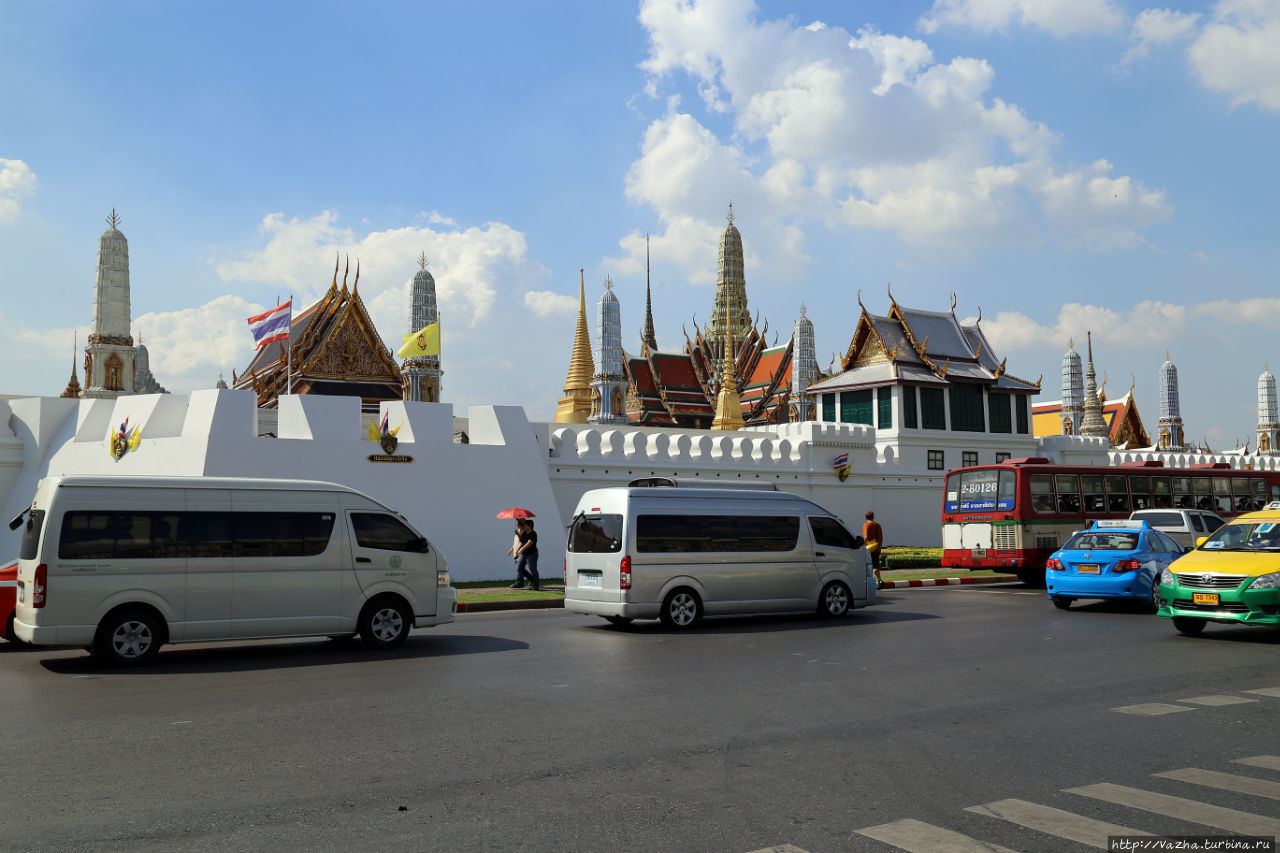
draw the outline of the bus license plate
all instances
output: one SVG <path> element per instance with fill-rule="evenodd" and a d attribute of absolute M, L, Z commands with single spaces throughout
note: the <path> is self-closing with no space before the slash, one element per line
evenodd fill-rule
<path fill-rule="evenodd" d="M 580 574 L 580 586 L 585 587 L 595 587 L 597 588 L 601 586 L 601 573 L 596 572 L 590 573 L 584 572 Z"/>
<path fill-rule="evenodd" d="M 976 547 L 971 549 L 971 557 L 975 559 L 985 559 L 987 555 L 987 552 L 985 548 Z"/>
<path fill-rule="evenodd" d="M 1193 604 L 1200 604 L 1216 605 L 1220 603 L 1220 598 L 1218 593 L 1209 593 L 1195 592 L 1193 595 Z"/>
<path fill-rule="evenodd" d="M 1079 564 L 1077 567 L 1077 574 L 1100 574 L 1100 566 L 1096 564 Z"/>

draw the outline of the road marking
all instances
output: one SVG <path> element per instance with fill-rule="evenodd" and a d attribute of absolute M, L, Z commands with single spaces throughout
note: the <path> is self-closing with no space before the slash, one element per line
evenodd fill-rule
<path fill-rule="evenodd" d="M 1233 760 L 1235 763 L 1275 770 L 1280 770 L 1280 757 L 1267 755 L 1264 755 Z"/>
<path fill-rule="evenodd" d="M 1193 710 L 1195 708 L 1179 705 L 1160 703 L 1144 703 L 1133 705 L 1116 707 L 1110 710 L 1122 713 L 1153 716 Z"/>
<path fill-rule="evenodd" d="M 1076 794 L 1114 804 L 1139 809 L 1174 818 L 1245 835 L 1280 835 L 1280 820 L 1187 799 L 1109 783 L 1099 783 L 1076 788 L 1064 789 L 1066 793 Z"/>
<path fill-rule="evenodd" d="M 1260 700 L 1244 697 L 1221 694 L 1203 696 L 1181 699 L 1176 701 L 1207 706 L 1222 706 L 1256 702 Z"/>
<path fill-rule="evenodd" d="M 1280 800 L 1280 783 L 1209 770 L 1188 768 L 1179 770 L 1156 773 L 1154 776 L 1173 779 L 1213 788 Z"/>
<path fill-rule="evenodd" d="M 987 804 L 965 808 L 968 812 L 1004 820 L 1027 828 L 1104 850 L 1108 849 L 1108 836 L 1149 836 L 1149 833 L 1083 816 L 1048 806 L 1017 799 L 1007 799 Z"/>
<path fill-rule="evenodd" d="M 788 843 L 788 844 L 777 845 L 749 852 L 752 853 L 809 853 L 803 850 Z"/>
<path fill-rule="evenodd" d="M 1243 691 L 1243 692 L 1256 694 L 1271 697 L 1280 697 L 1280 687 L 1269 687 L 1247 690 Z"/>
<path fill-rule="evenodd" d="M 894 822 L 860 829 L 858 833 L 912 853 L 1014 853 L 1007 848 L 975 839 L 968 836 L 912 819 L 905 819 Z"/>

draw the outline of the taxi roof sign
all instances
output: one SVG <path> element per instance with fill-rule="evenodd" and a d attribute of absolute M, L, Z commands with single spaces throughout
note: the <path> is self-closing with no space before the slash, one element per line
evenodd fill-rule
<path fill-rule="evenodd" d="M 1106 520 L 1097 520 L 1091 525 L 1091 529 L 1151 529 L 1149 524 L 1146 520 L 1123 519 L 1110 519 Z M 1276 503 L 1280 506 L 1280 501 Z"/>
<path fill-rule="evenodd" d="M 1265 510 L 1274 511 L 1280 510 L 1280 501 L 1272 501 L 1265 506 Z"/>

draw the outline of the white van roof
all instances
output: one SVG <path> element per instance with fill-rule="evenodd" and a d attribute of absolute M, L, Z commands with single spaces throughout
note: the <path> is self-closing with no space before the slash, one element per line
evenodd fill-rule
<path fill-rule="evenodd" d="M 98 475 L 64 474 L 47 477 L 62 486 L 77 487 L 139 488 L 232 489 L 251 489 L 293 491 L 339 491 L 347 493 L 363 494 L 351 487 L 331 482 L 285 479 L 149 475 Z"/>
<path fill-rule="evenodd" d="M 711 501 L 798 503 L 806 504 L 829 515 L 834 515 L 811 500 L 789 492 L 730 488 L 694 488 L 688 489 L 621 486 L 588 490 L 579 501 L 579 506 L 605 498 L 615 500 L 620 497 L 646 499 L 654 501 Z"/>

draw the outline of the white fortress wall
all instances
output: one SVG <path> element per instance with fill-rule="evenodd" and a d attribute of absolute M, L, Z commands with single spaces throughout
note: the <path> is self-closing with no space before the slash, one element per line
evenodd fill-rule
<path fill-rule="evenodd" d="M 361 432 L 360 399 L 352 397 L 288 396 L 280 398 L 278 438 L 258 438 L 253 394 L 244 391 L 210 390 L 183 395 L 151 395 L 92 400 L 27 399 L 11 401 L 10 429 L 23 443 L 24 467 L 2 496 L 8 521 L 28 504 L 40 477 L 56 473 L 210 475 L 327 480 L 357 488 L 401 512 L 448 556 L 453 576 L 461 581 L 514 577 L 512 561 L 505 555 L 514 523 L 494 518 L 498 510 L 519 505 L 536 513 L 539 530 L 547 531 L 540 543 L 540 570 L 558 577 L 563 559 L 563 527 L 546 474 L 545 452 L 520 408 L 485 406 L 469 410 L 471 444 L 454 444 L 451 405 L 430 403 L 383 403 L 391 427 L 400 426 L 396 455 L 414 457 L 411 463 L 376 463 L 367 458 L 383 450 Z M 142 428 L 140 447 L 117 461 L 107 452 L 107 431 L 126 419 Z M 1 554 L 17 553 L 20 535 L 4 528 Z M 0 434 L 0 455 L 7 448 Z"/>
<path fill-rule="evenodd" d="M 747 429 L 732 433 L 704 430 L 643 429 L 550 424 L 549 476 L 562 517 L 569 521 L 579 498 L 588 489 L 621 485 L 637 477 L 661 476 L 734 482 L 763 480 L 812 500 L 841 518 L 858 533 L 866 510 L 875 511 L 891 544 L 939 545 L 942 474 L 898 465 L 891 450 L 877 449 L 874 427 L 857 425 L 805 422 Z M 834 459 L 847 452 L 851 471 L 843 483 L 833 467 Z"/>

